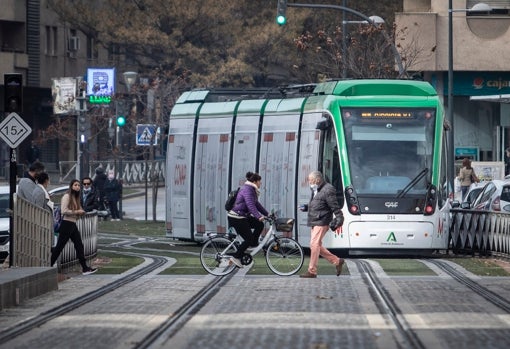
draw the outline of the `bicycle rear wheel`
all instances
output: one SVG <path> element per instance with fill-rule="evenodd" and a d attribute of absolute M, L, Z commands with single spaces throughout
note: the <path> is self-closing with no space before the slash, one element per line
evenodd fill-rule
<path fill-rule="evenodd" d="M 203 267 L 207 272 L 213 275 L 220 276 L 228 274 L 234 270 L 236 266 L 232 263 L 229 262 L 229 257 L 237 251 L 236 246 L 229 239 L 221 237 L 213 237 L 205 242 L 202 247 L 200 254 L 200 260 Z"/>
<path fill-rule="evenodd" d="M 276 274 L 282 276 L 289 276 L 298 272 L 302 267 L 304 260 L 304 253 L 302 248 L 298 242 L 291 238 L 277 238 L 268 244 L 266 252 L 266 262 L 270 270 Z"/>

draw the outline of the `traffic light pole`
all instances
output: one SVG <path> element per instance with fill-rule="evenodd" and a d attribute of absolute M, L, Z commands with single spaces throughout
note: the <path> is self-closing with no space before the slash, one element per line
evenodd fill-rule
<path fill-rule="evenodd" d="M 362 18 L 370 24 L 376 27 L 379 27 L 374 21 L 367 16 L 353 9 L 343 6 L 338 5 L 318 4 L 309 4 L 291 3 L 287 3 L 286 6 L 290 7 L 313 8 L 333 9 L 348 12 Z M 402 61 L 401 57 L 395 45 L 391 40 L 387 33 L 383 29 L 382 33 L 390 45 L 391 48 L 394 55 L 395 61 L 398 67 L 399 73 L 399 78 L 404 76 L 406 73 Z"/>

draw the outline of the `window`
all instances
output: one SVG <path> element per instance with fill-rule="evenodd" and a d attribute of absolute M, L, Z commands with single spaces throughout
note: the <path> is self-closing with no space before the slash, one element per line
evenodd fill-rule
<path fill-rule="evenodd" d="M 45 29 L 45 35 L 46 41 L 45 54 L 50 56 L 54 56 L 57 54 L 57 50 L 58 46 L 57 47 L 58 39 L 58 28 L 54 26 L 46 26 Z"/>

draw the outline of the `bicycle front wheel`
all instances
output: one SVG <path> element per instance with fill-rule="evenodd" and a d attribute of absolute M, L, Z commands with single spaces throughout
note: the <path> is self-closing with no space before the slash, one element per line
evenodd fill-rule
<path fill-rule="evenodd" d="M 235 269 L 235 264 L 230 263 L 229 259 L 237 250 L 236 246 L 229 239 L 221 237 L 215 237 L 206 241 L 203 245 L 200 254 L 200 260 L 203 267 L 207 272 L 213 275 L 220 276 L 227 275 Z"/>
<path fill-rule="evenodd" d="M 274 273 L 281 276 L 289 276 L 298 272 L 302 267 L 304 260 L 304 253 L 302 248 L 298 242 L 291 238 L 278 238 L 269 243 L 266 252 L 266 262 L 270 270 Z"/>

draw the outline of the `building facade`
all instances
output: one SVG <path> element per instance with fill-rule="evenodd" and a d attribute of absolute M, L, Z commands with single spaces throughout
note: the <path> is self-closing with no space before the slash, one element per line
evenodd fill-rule
<path fill-rule="evenodd" d="M 43 132 L 54 121 L 52 91 L 52 78 L 73 77 L 85 77 L 88 67 L 118 67 L 117 71 L 121 71 L 120 55 L 112 54 L 110 50 L 100 46 L 90 37 L 60 20 L 56 13 L 49 6 L 47 0 L 1 0 L 0 23 L 0 63 L 1 87 L 0 110 L 4 113 L 3 96 L 3 75 L 11 73 L 18 73 L 23 75 L 23 106 L 22 117 L 32 129 L 32 133 L 18 148 L 18 164 L 27 164 L 26 151 L 32 140 L 36 140 L 41 152 L 41 160 L 49 170 L 57 170 L 60 160 L 75 161 L 78 153 L 78 140 L 64 134 L 58 138 L 49 137 Z M 4 142 L 0 142 L 0 177 L 5 178 L 9 164 L 9 148 Z M 67 132 L 75 135 L 77 115 L 65 114 L 59 118 L 67 118 L 70 123 Z M 97 143 L 89 146 L 98 148 Z"/>
<path fill-rule="evenodd" d="M 510 146 L 510 78 L 510 62 L 505 58 L 510 56 L 510 0 L 483 0 L 484 4 L 490 6 L 489 11 L 477 1 L 469 0 L 403 0 L 403 12 L 396 14 L 396 28 L 406 28 L 404 37 L 397 42 L 403 50 L 416 52 L 417 56 L 409 70 L 421 73 L 424 79 L 432 83 L 440 95 L 444 96 L 444 105 L 448 111 L 448 79 L 449 73 L 453 74 L 451 124 L 453 128 L 453 137 L 454 155 L 458 159 L 468 156 L 480 161 L 503 161 L 506 147 Z M 450 68 L 450 59 L 453 64 Z"/>

